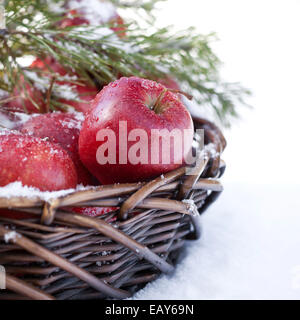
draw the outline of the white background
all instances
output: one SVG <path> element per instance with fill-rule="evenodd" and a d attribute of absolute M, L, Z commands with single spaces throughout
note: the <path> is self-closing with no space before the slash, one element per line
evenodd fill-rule
<path fill-rule="evenodd" d="M 169 0 L 159 6 L 163 8 L 158 13 L 158 21 L 160 25 L 174 25 L 179 29 L 196 26 L 199 32 L 204 33 L 216 32 L 220 41 L 212 44 L 217 54 L 224 63 L 222 71 L 223 78 L 228 81 L 239 81 L 253 92 L 253 96 L 248 102 L 253 106 L 253 110 L 240 109 L 243 120 L 234 125 L 231 131 L 227 132 L 228 148 L 225 155 L 228 166 L 226 178 L 229 181 L 239 181 L 274 183 L 299 183 L 300 177 L 300 172 L 297 164 L 300 163 L 299 137 L 300 103 L 300 0 L 194 0 Z"/>
<path fill-rule="evenodd" d="M 161 4 L 157 15 L 159 24 L 163 26 L 173 24 L 179 29 L 196 26 L 200 33 L 216 32 L 220 40 L 212 45 L 223 62 L 222 77 L 228 81 L 239 81 L 254 92 L 248 102 L 253 106 L 252 110 L 240 108 L 242 119 L 225 132 L 228 144 L 224 157 L 227 164 L 227 170 L 223 180 L 225 190 L 219 201 L 211 207 L 203 217 L 204 234 L 201 240 L 188 245 L 184 256 L 174 275 L 164 276 L 137 294 L 136 298 L 161 299 L 279 299 L 300 299 L 300 173 L 299 128 L 300 106 L 299 96 L 300 52 L 300 0 L 294 0 L 225 0 L 170 0 Z"/>

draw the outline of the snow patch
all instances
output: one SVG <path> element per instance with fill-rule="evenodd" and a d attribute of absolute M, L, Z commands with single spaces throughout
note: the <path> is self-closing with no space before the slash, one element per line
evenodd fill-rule
<path fill-rule="evenodd" d="M 36 72 L 32 71 L 24 71 L 25 75 L 33 82 L 33 86 L 39 90 L 43 92 L 46 92 L 48 87 L 49 87 L 50 83 L 50 79 L 46 77 L 42 77 L 37 74 Z"/>
<path fill-rule="evenodd" d="M 78 13 L 82 15 L 89 21 L 90 25 L 97 25 L 107 23 L 112 19 L 117 16 L 116 10 L 112 3 L 107 1 L 99 0 L 88 0 L 80 1 L 72 0 L 68 2 L 68 8 L 72 10 L 77 10 Z"/>
<path fill-rule="evenodd" d="M 217 158 L 217 157 L 221 155 L 219 154 L 221 153 L 217 152 L 215 144 L 211 143 L 210 143 L 206 145 L 205 146 L 204 148 L 205 152 L 208 152 L 212 158 Z"/>
<path fill-rule="evenodd" d="M 194 216 L 198 216 L 199 214 L 198 210 L 196 205 L 192 199 L 186 199 L 182 200 L 183 203 L 187 205 L 187 209 L 190 214 Z"/>
<path fill-rule="evenodd" d="M 21 237 L 20 236 L 17 232 L 13 231 L 9 232 L 4 235 L 4 241 L 7 243 L 12 240 L 14 243 L 15 241 L 17 238 L 17 237 Z"/>
<path fill-rule="evenodd" d="M 23 186 L 21 182 L 17 181 L 9 184 L 4 187 L 0 187 L 0 198 L 5 198 L 20 197 L 33 198 L 37 198 L 43 201 L 48 201 L 55 198 L 62 197 L 77 191 L 88 190 L 95 187 L 85 187 L 81 184 L 77 185 L 76 189 L 70 189 L 50 192 L 50 191 L 43 192 L 36 188 L 27 186 Z"/>

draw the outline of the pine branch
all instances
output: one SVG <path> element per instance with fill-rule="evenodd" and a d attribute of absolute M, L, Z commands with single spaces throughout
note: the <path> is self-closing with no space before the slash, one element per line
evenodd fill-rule
<path fill-rule="evenodd" d="M 54 4 L 58 4 L 62 1 L 54 0 L 19 0 L 17 1 L 6 1 L 6 27 L 5 32 L 0 33 L 0 89 L 12 92 L 21 76 L 29 86 L 38 86 L 46 94 L 52 80 L 69 82 L 71 84 L 77 83 L 96 82 L 100 87 L 116 79 L 121 75 L 126 76 L 134 75 L 154 79 L 173 76 L 183 86 L 184 90 L 193 95 L 200 106 L 212 108 L 219 119 L 227 126 L 230 122 L 230 117 L 237 115 L 236 106 L 244 103 L 244 98 L 250 93 L 238 84 L 222 82 L 218 73 L 220 62 L 210 47 L 210 42 L 215 40 L 214 35 L 198 35 L 193 28 L 175 34 L 170 27 L 156 30 L 150 34 L 147 29 L 142 29 L 136 22 L 127 26 L 127 37 L 121 38 L 109 28 L 111 24 L 106 24 L 99 26 L 91 26 L 85 25 L 69 27 L 62 29 L 57 22 L 63 18 L 62 12 L 66 10 L 62 4 L 53 10 Z M 25 55 L 32 55 L 41 59 L 51 56 L 67 70 L 70 75 L 77 74 L 77 79 L 66 79 L 49 68 L 49 77 L 42 76 L 41 70 L 24 68 L 19 62 L 19 58 Z M 158 0 L 138 0 L 134 1 L 112 0 L 119 7 L 124 7 L 130 10 L 137 10 L 141 8 L 149 15 L 153 14 L 153 9 Z M 51 109 L 57 108 L 59 97 L 59 85 L 52 84 L 51 93 L 48 104 Z M 79 98 L 74 95 L 74 100 Z"/>

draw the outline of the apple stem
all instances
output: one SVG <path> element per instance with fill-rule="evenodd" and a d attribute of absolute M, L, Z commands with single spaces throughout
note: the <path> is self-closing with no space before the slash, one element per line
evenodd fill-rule
<path fill-rule="evenodd" d="M 158 110 L 160 107 L 160 103 L 163 97 L 168 90 L 169 89 L 163 89 L 159 95 L 154 105 L 153 104 L 153 108 L 152 108 L 155 113 L 158 113 L 159 110 Z"/>
<path fill-rule="evenodd" d="M 169 91 L 173 93 L 180 94 L 184 95 L 187 99 L 192 100 L 193 98 L 193 96 L 187 93 L 180 90 L 175 89 L 165 88 L 166 89 L 162 90 L 157 99 L 155 103 L 152 108 L 152 109 L 155 113 L 159 113 L 160 104 L 166 92 Z"/>

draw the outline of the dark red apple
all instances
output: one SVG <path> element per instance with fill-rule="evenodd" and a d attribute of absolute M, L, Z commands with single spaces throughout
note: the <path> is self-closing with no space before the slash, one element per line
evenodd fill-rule
<path fill-rule="evenodd" d="M 4 186 L 12 182 L 19 181 L 24 185 L 35 187 L 43 191 L 54 191 L 66 189 L 75 188 L 77 184 L 77 175 L 75 165 L 67 152 L 58 145 L 42 139 L 24 135 L 19 133 L 11 132 L 5 130 L 0 132 L 0 186 Z"/>
<path fill-rule="evenodd" d="M 91 109 L 86 115 L 79 138 L 79 149 L 80 157 L 85 166 L 95 175 L 102 184 L 107 184 L 119 182 L 133 182 L 146 180 L 175 169 L 184 164 L 186 155 L 190 152 L 193 138 L 193 123 L 189 113 L 177 95 L 171 92 L 164 86 L 154 81 L 133 77 L 127 78 L 123 77 L 103 88 L 93 102 Z M 170 147 L 166 150 L 163 145 L 161 134 L 158 130 L 165 130 L 168 135 L 174 130 L 183 138 L 179 141 L 170 139 Z M 124 124 L 128 129 L 124 132 Z M 115 134 L 115 140 L 110 136 Z M 139 132 L 141 136 L 135 136 Z M 118 130 L 121 124 L 122 129 Z M 169 157 L 169 161 L 165 160 Z"/>
<path fill-rule="evenodd" d="M 18 211 L 10 209 L 0 209 L 0 217 L 11 219 L 19 220 L 28 219 L 36 218 L 36 215 L 35 215 L 25 212 Z"/>
<path fill-rule="evenodd" d="M 95 185 L 95 179 L 87 169 L 83 165 L 80 159 L 78 151 L 78 142 L 80 130 L 83 119 L 80 114 L 74 113 L 66 113 L 56 112 L 54 113 L 49 113 L 33 117 L 23 124 L 19 130 L 25 134 L 41 138 L 47 138 L 50 142 L 57 143 L 68 152 L 76 167 L 78 178 L 78 183 L 82 183 L 84 185 Z"/>

